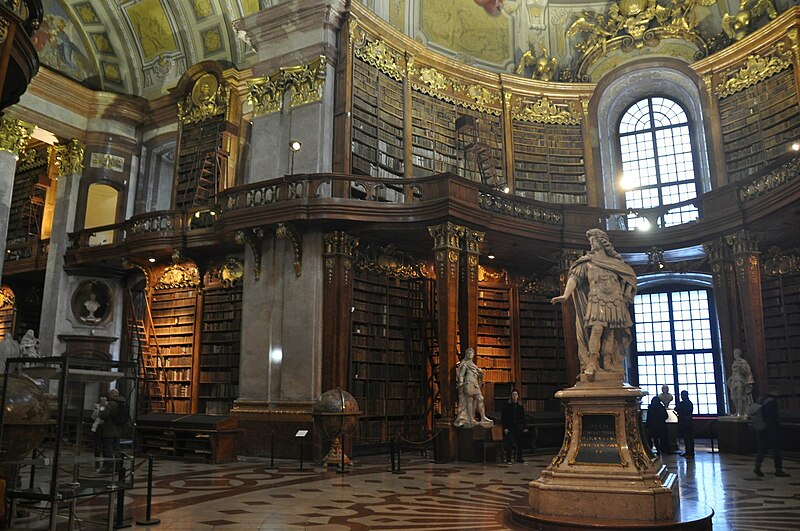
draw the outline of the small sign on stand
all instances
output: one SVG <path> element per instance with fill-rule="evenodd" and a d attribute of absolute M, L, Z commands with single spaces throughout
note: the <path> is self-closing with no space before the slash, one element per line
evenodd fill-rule
<path fill-rule="evenodd" d="M 294 436 L 299 439 L 299 447 L 300 469 L 302 472 L 303 468 L 303 442 L 308 433 L 308 430 L 298 430 Z"/>

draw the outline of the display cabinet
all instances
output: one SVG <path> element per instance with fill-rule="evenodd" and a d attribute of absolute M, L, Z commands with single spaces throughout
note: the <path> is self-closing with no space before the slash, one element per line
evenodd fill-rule
<path fill-rule="evenodd" d="M 140 451 L 178 459 L 207 461 L 213 463 L 224 463 L 236 460 L 236 441 L 239 431 L 237 417 L 213 415 L 149 414 L 141 415 L 137 421 L 137 443 Z"/>

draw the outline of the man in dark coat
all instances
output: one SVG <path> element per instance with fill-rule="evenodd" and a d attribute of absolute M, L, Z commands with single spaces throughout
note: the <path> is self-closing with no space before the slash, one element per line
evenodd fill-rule
<path fill-rule="evenodd" d="M 664 455 L 668 453 L 667 432 L 666 422 L 668 418 L 668 413 L 663 403 L 659 397 L 655 395 L 652 399 L 647 412 L 646 426 L 649 439 L 649 443 L 651 448 L 655 445 L 658 455 Z"/>
<path fill-rule="evenodd" d="M 759 402 L 761 421 L 757 423 L 755 421 L 752 427 L 756 430 L 757 446 L 757 453 L 754 472 L 759 477 L 765 476 L 761 470 L 761 465 L 764 459 L 767 448 L 771 448 L 773 452 L 773 457 L 775 469 L 775 475 L 778 477 L 787 477 L 790 475 L 782 470 L 781 441 L 781 427 L 779 417 L 779 406 L 774 390 L 768 390 Z"/>
<path fill-rule="evenodd" d="M 120 440 L 125 424 L 118 421 L 120 416 L 118 412 L 120 408 L 128 408 L 127 404 L 117 389 L 110 389 L 107 393 L 108 399 L 108 403 L 101 415 L 103 420 L 102 441 L 102 453 L 104 460 L 102 471 L 106 473 L 112 472 L 114 468 L 114 462 L 112 458 L 116 457 L 115 454 L 120 451 Z"/>
<path fill-rule="evenodd" d="M 693 430 L 694 432 L 693 419 L 693 404 L 689 399 L 688 391 L 683 390 L 680 394 L 681 401 L 675 406 L 675 411 L 678 416 L 678 424 L 677 429 L 679 438 L 683 438 L 684 442 L 685 450 L 681 455 L 686 458 L 694 458 L 695 448 Z"/>
<path fill-rule="evenodd" d="M 501 420 L 506 447 L 507 463 L 511 463 L 512 450 L 516 450 L 516 460 L 519 464 L 524 462 L 522 451 L 523 451 L 523 438 L 526 431 L 525 422 L 525 415 L 524 408 L 517 390 L 512 390 L 511 397 L 503 406 Z"/>

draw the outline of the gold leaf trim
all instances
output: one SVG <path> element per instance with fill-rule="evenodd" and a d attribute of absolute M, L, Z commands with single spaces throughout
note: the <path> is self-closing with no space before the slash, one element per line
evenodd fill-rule
<path fill-rule="evenodd" d="M 365 271 L 402 279 L 415 279 L 423 277 L 420 269 L 413 256 L 390 244 L 384 247 L 368 245 L 363 251 L 358 248 L 355 252 L 354 269 L 361 271 Z"/>
<path fill-rule="evenodd" d="M 178 102 L 178 117 L 182 124 L 196 123 L 227 112 L 230 93 L 230 87 L 225 84 L 217 84 L 216 77 L 211 74 L 204 74 L 195 84 L 192 90 L 186 97 L 185 102 Z"/>
<path fill-rule="evenodd" d="M 327 58 L 320 56 L 311 62 L 289 67 L 282 67 L 268 76 L 252 79 L 247 81 L 248 94 L 247 101 L 253 104 L 254 115 L 259 116 L 278 112 L 282 109 L 284 96 L 287 92 L 291 94 L 290 106 L 293 108 L 322 100 L 323 92 L 326 76 Z"/>
<path fill-rule="evenodd" d="M 67 175 L 82 173 L 84 167 L 83 162 L 85 151 L 85 145 L 76 139 L 73 139 L 68 145 L 58 145 L 49 147 L 49 152 L 51 159 L 57 170 L 57 174 L 59 177 Z"/>
<path fill-rule="evenodd" d="M 208 274 L 209 280 L 217 280 L 224 288 L 231 288 L 242 283 L 244 275 L 244 265 L 242 260 L 234 257 L 229 257 L 224 263 L 210 267 Z"/>
<path fill-rule="evenodd" d="M 543 97 L 535 102 L 527 102 L 520 99 L 517 102 L 512 108 L 512 118 L 519 121 L 566 125 L 579 125 L 581 120 L 580 115 L 572 112 L 567 104 L 555 104 L 548 97 Z"/>
<path fill-rule="evenodd" d="M 412 89 L 462 107 L 486 113 L 491 115 L 498 116 L 502 113 L 502 98 L 499 90 L 490 89 L 481 85 L 473 84 L 463 84 L 446 76 L 434 68 L 430 67 L 422 67 L 417 68 L 412 60 L 408 64 L 407 69 Z"/>
<path fill-rule="evenodd" d="M 749 55 L 745 61 L 745 65 L 741 68 L 735 71 L 721 84 L 717 86 L 716 90 L 718 97 L 722 98 L 736 93 L 776 74 L 791 66 L 791 61 L 777 55 L 770 57 L 763 57 L 756 55 Z"/>
<path fill-rule="evenodd" d="M 8 307 L 13 308 L 15 305 L 15 296 L 11 289 L 3 285 L 0 289 L 0 309 Z"/>
<path fill-rule="evenodd" d="M 390 47 L 383 41 L 379 40 L 371 41 L 367 40 L 366 35 L 362 35 L 361 42 L 355 45 L 353 52 L 356 57 L 371 65 L 390 77 L 398 81 L 402 81 L 405 77 L 405 72 L 404 68 L 400 66 L 399 53 Z"/>
<path fill-rule="evenodd" d="M 33 124 L 17 119 L 6 116 L 0 117 L 0 150 L 6 150 L 18 156 L 26 147 L 35 127 Z"/>
<path fill-rule="evenodd" d="M 156 284 L 154 289 L 159 290 L 179 288 L 195 287 L 200 284 L 199 272 L 196 267 L 192 266 L 173 265 L 166 268 Z"/>

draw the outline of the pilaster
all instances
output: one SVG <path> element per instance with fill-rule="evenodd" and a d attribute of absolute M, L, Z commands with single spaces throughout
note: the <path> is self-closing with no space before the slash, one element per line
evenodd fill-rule
<path fill-rule="evenodd" d="M 8 222 L 17 162 L 19 156 L 25 149 L 34 129 L 33 125 L 23 121 L 3 115 L 0 119 L 0 276 L 1 278 L 6 249 Z"/>
<path fill-rule="evenodd" d="M 730 247 L 724 237 L 704 243 L 703 246 L 708 257 L 711 269 L 714 288 L 714 295 L 720 330 L 724 366 L 726 374 L 733 361 L 733 349 L 742 346 L 741 337 L 741 312 L 737 295 L 736 278 Z"/>
<path fill-rule="evenodd" d="M 349 389 L 347 362 L 349 357 L 351 332 L 351 312 L 353 297 L 353 262 L 355 249 L 359 243 L 358 239 L 342 231 L 323 234 L 323 251 L 324 273 L 323 298 L 324 310 L 323 334 L 322 385 L 323 391 L 338 387 Z"/>
<path fill-rule="evenodd" d="M 764 332 L 763 304 L 761 288 L 760 261 L 758 247 L 758 234 L 745 230 L 741 230 L 734 234 L 726 236 L 726 240 L 731 248 L 738 289 L 738 296 L 744 333 L 747 345 L 747 351 L 753 368 L 756 385 L 754 390 L 757 396 L 766 391 L 767 379 L 766 346 Z"/>
<path fill-rule="evenodd" d="M 478 302 L 478 272 L 480 251 L 479 245 L 484 239 L 486 233 L 463 228 L 462 246 L 463 252 L 461 256 L 460 273 L 461 280 L 459 312 L 459 337 L 462 351 L 468 347 L 474 348 L 477 352 Z"/>

